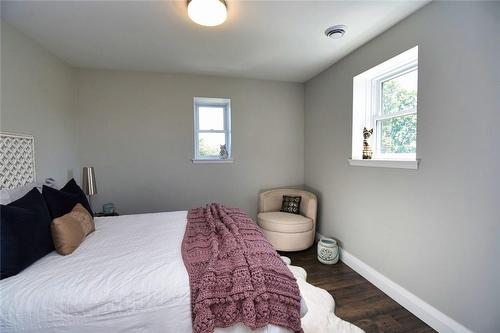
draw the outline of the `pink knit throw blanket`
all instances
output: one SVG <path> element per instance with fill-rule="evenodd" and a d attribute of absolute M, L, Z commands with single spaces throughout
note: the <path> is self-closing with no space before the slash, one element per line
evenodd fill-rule
<path fill-rule="evenodd" d="M 271 245 L 264 237 L 259 228 L 245 213 L 238 209 L 227 208 L 219 204 L 211 204 L 204 208 L 189 209 L 188 220 L 182 245 L 182 256 L 189 276 L 191 293 L 191 308 L 194 333 L 212 333 L 215 327 L 228 327 L 240 322 L 253 329 L 272 324 L 284 327 L 296 332 L 302 332 L 300 320 L 300 295 L 296 280 Z"/>

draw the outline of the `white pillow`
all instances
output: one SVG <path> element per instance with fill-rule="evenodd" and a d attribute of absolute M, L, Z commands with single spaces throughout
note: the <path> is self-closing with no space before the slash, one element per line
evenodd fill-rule
<path fill-rule="evenodd" d="M 0 192 L 0 204 L 5 205 L 6 205 L 13 201 L 9 199 L 11 198 L 10 197 L 9 190 L 5 189 L 1 189 Z"/>
<path fill-rule="evenodd" d="M 37 187 L 37 183 L 28 183 L 30 184 L 23 185 L 23 186 L 12 189 L 2 189 L 1 192 L 1 204 L 5 205 L 10 203 L 24 196 L 25 195 L 35 187 Z"/>
<path fill-rule="evenodd" d="M 47 178 L 43 183 L 39 182 L 35 182 L 31 183 L 12 189 L 0 189 L 0 202 L 2 205 L 6 205 L 14 201 L 19 199 L 25 195 L 35 187 L 42 193 L 42 186 L 44 185 L 55 188 L 57 189 L 56 184 L 53 178 Z"/>

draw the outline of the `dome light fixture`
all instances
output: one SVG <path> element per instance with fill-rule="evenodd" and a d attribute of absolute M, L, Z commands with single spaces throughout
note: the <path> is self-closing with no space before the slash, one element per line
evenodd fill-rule
<path fill-rule="evenodd" d="M 188 15 L 191 20 L 200 25 L 207 26 L 216 26 L 221 24 L 226 21 L 227 17 L 227 11 L 226 2 L 223 0 L 188 0 L 187 8 L 188 10 Z"/>
<path fill-rule="evenodd" d="M 342 37 L 346 33 L 347 27 L 348 26 L 342 25 L 334 25 L 325 30 L 325 35 L 330 38 L 334 39 L 338 39 Z"/>

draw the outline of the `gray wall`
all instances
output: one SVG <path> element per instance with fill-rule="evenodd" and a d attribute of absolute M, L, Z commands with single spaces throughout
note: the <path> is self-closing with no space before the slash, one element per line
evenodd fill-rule
<path fill-rule="evenodd" d="M 304 180 L 304 90 L 302 84 L 214 77 L 97 70 L 79 70 L 77 74 L 78 106 L 78 152 L 82 165 L 94 165 L 99 193 L 95 199 L 96 206 L 112 201 L 121 213 L 136 213 L 184 209 L 218 200 L 228 205 L 243 208 L 254 217 L 257 207 L 257 195 L 260 190 L 279 186 L 302 185 Z M 226 97 L 231 99 L 232 113 L 232 138 L 234 164 L 193 164 L 193 100 L 194 96 L 211 97 Z"/>
<path fill-rule="evenodd" d="M 342 60 L 306 84 L 304 133 L 304 102 L 303 85 L 276 82 L 196 76 L 88 70 L 73 70 L 12 28 L 2 24 L 1 130 L 35 134 L 38 178 L 53 176 L 63 183 L 74 170 L 77 177 L 83 165 L 95 165 L 99 191 L 94 204 L 112 201 L 122 213 L 185 209 L 211 201 L 220 201 L 243 208 L 254 216 L 257 191 L 267 188 L 305 183 L 320 193 L 320 232 L 339 238 L 345 249 L 451 317 L 477 332 L 494 332 L 500 329 L 497 302 L 500 297 L 500 270 L 497 257 L 500 252 L 498 205 L 500 194 L 498 139 L 497 127 L 500 122 L 499 39 L 500 8 L 498 3 L 432 3 Z M 418 157 L 423 160 L 418 171 L 353 167 L 347 165 L 351 147 L 352 77 L 417 44 L 420 52 L 418 138 Z M 234 164 L 192 164 L 193 126 L 192 96 L 230 97 L 232 101 Z"/>
<path fill-rule="evenodd" d="M 75 97 L 74 72 L 70 67 L 44 50 L 33 41 L 8 25 L 1 23 L 1 91 L 0 126 L 2 131 L 35 135 L 35 147 L 37 180 L 42 181 L 47 177 L 54 177 L 58 182 L 63 184 L 73 173 L 77 165 L 76 148 Z"/>
<path fill-rule="evenodd" d="M 346 250 L 454 319 L 476 332 L 500 332 L 499 302 L 500 296 L 500 219 L 498 211 L 500 196 L 500 161 L 498 128 L 500 121 L 500 3 L 462 3 L 440 2 L 430 4 L 340 61 L 306 84 L 305 123 L 305 183 L 319 192 L 321 208 L 319 227 L 321 233 L 338 238 Z M 348 166 L 347 160 L 351 155 L 352 77 L 410 48 L 419 44 L 419 77 L 417 157 L 423 159 L 418 171 Z"/>

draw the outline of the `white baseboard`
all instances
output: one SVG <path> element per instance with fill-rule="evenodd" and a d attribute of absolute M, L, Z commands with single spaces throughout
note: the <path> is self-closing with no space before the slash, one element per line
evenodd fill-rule
<path fill-rule="evenodd" d="M 473 332 L 435 308 L 404 288 L 348 252 L 340 247 L 340 260 L 369 281 L 409 311 L 440 333 L 473 333 Z M 317 232 L 316 235 L 316 240 L 327 237 Z"/>
<path fill-rule="evenodd" d="M 435 308 L 401 286 L 374 269 L 348 252 L 341 248 L 340 251 L 340 260 L 369 281 L 397 302 L 434 329 L 441 333 L 473 333 L 473 332 Z"/>

